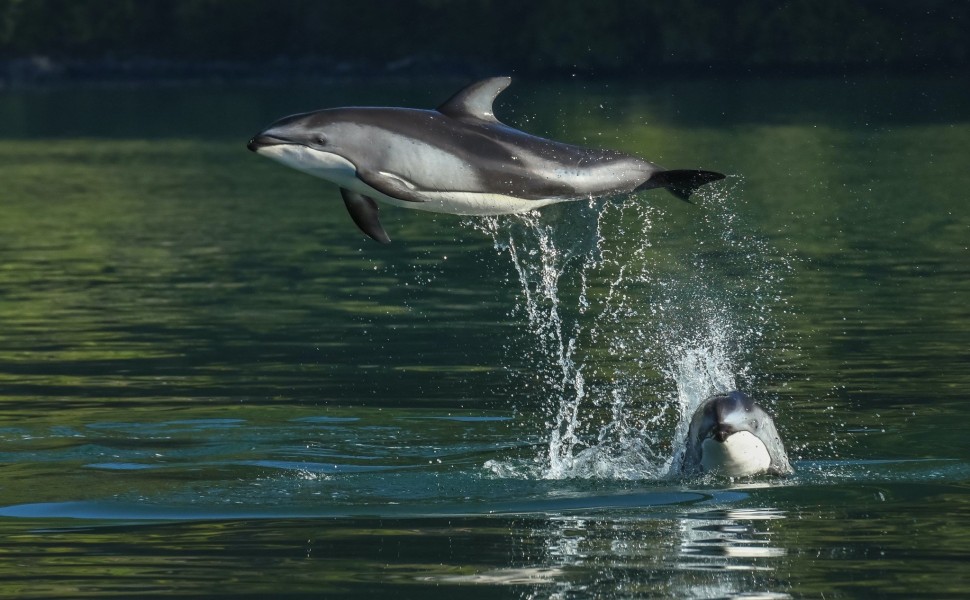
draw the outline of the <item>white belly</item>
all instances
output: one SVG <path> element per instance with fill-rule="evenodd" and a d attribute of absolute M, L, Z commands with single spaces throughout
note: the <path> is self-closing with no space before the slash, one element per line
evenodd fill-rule
<path fill-rule="evenodd" d="M 480 216 L 524 213 L 551 204 L 564 201 L 560 199 L 531 200 L 502 195 L 467 192 L 420 192 L 421 197 L 427 198 L 425 202 L 410 202 L 389 197 L 359 182 L 364 189 L 354 189 L 381 202 L 405 208 L 433 212 L 460 215 L 473 215 Z"/>
<path fill-rule="evenodd" d="M 504 195 L 459 191 L 415 191 L 425 202 L 406 201 L 388 196 L 369 186 L 357 177 L 355 165 L 339 155 L 313 150 L 302 146 L 281 144 L 261 148 L 258 153 L 295 169 L 332 182 L 341 187 L 365 195 L 383 203 L 410 209 L 459 215 L 498 215 L 523 213 L 564 200 L 559 198 L 533 200 Z"/>

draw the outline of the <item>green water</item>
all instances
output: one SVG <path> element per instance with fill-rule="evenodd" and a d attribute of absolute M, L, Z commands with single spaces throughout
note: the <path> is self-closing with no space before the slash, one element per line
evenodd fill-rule
<path fill-rule="evenodd" d="M 248 137 L 280 115 L 339 104 L 436 105 L 461 82 L 389 82 L 273 87 L 62 88 L 3 92 L 0 104 L 0 596 L 21 598 L 192 597 L 509 597 L 513 598 L 964 597 L 970 592 L 970 448 L 965 441 L 966 391 L 970 382 L 970 170 L 967 80 L 891 79 L 539 85 L 518 81 L 497 106 L 500 117 L 528 131 L 578 143 L 623 149 L 670 166 L 712 168 L 732 175 L 692 207 L 658 191 L 629 200 L 549 207 L 531 227 L 549 227 L 560 247 L 600 226 L 601 241 L 571 248 L 555 307 L 577 338 L 576 359 L 586 387 L 576 447 L 605 447 L 606 475 L 575 468 L 550 479 L 548 448 L 557 413 L 570 399 L 547 340 L 537 335 L 515 266 L 539 266 L 543 257 L 519 219 L 490 222 L 386 208 L 381 217 L 395 243 L 382 247 L 355 231 L 334 187 L 247 153 Z M 703 346 L 704 332 L 727 335 L 716 365 L 734 370 L 735 382 L 772 408 L 798 473 L 786 481 L 679 480 L 649 470 L 675 450 L 676 396 L 694 375 L 675 372 L 684 347 Z M 603 425 L 618 425 L 641 445 L 591 441 Z M 500 242 L 507 233 L 527 252 L 514 264 Z M 582 270 L 584 253 L 603 253 L 598 269 Z M 587 274 L 586 307 L 578 271 Z"/>

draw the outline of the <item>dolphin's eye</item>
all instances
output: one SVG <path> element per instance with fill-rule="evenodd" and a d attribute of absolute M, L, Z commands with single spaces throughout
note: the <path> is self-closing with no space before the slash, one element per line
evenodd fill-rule
<path fill-rule="evenodd" d="M 327 141 L 325 136 L 322 134 L 317 134 L 313 136 L 312 140 L 315 145 L 321 146 L 325 146 Z"/>
<path fill-rule="evenodd" d="M 750 426 L 752 430 L 757 430 L 758 428 L 758 421 L 755 419 L 753 419 L 749 421 Z"/>

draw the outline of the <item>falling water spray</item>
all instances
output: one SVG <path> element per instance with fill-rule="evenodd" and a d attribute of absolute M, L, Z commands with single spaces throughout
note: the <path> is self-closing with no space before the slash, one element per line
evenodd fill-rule
<path fill-rule="evenodd" d="M 531 373 L 539 379 L 546 437 L 537 456 L 530 462 L 490 461 L 487 466 L 497 474 L 555 479 L 570 478 L 656 479 L 670 475 L 680 455 L 688 421 L 696 406 L 707 396 L 754 383 L 751 364 L 772 325 L 766 295 L 776 294 L 787 264 L 766 259 L 766 244 L 754 236 L 738 233 L 735 214 L 727 208 L 728 185 L 707 193 L 700 218 L 686 234 L 660 233 L 665 214 L 643 202 L 589 201 L 513 217 L 487 218 L 474 223 L 491 236 L 496 249 L 509 258 L 520 287 L 517 310 L 525 319 L 529 336 L 524 340 Z"/>

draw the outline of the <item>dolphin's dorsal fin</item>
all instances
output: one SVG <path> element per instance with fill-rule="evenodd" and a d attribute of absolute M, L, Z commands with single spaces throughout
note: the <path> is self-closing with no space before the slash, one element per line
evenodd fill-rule
<path fill-rule="evenodd" d="M 437 111 L 450 117 L 460 119 L 475 119 L 495 123 L 499 123 L 493 112 L 493 102 L 500 93 L 510 85 L 511 77 L 495 77 L 482 80 L 469 85 L 458 92 L 437 108 Z"/>

